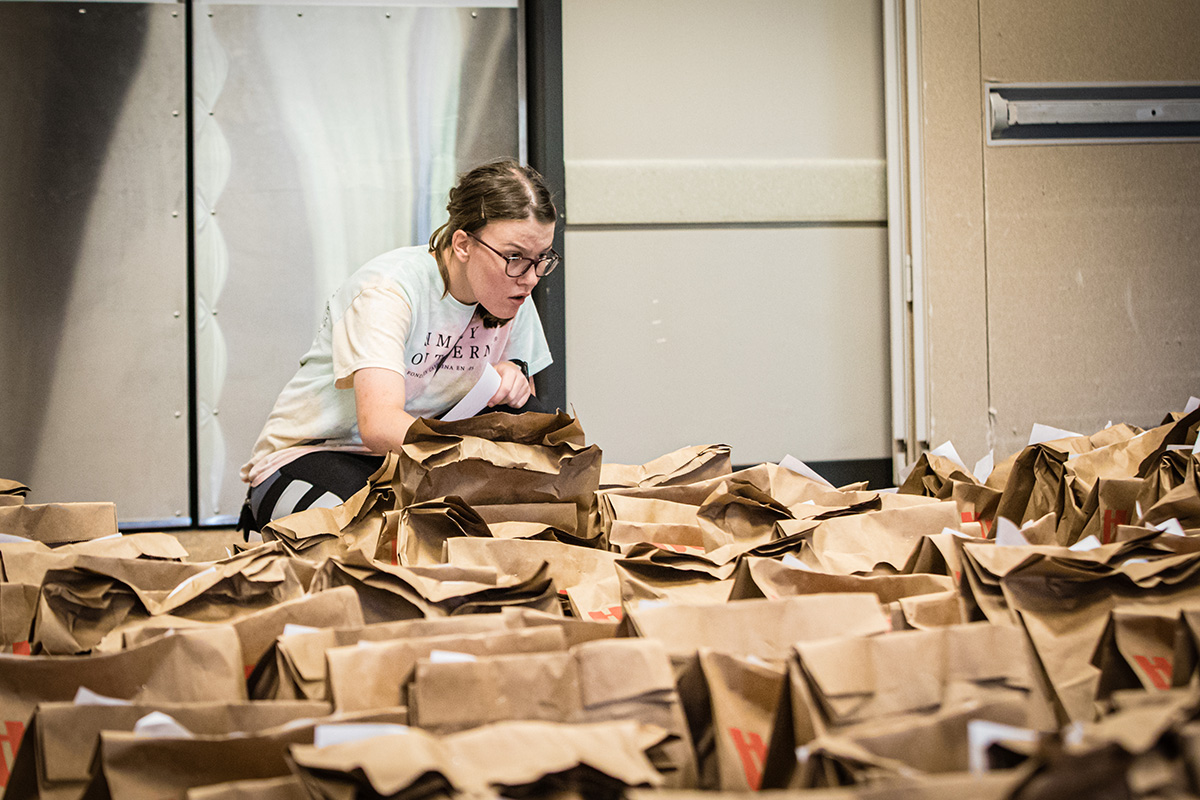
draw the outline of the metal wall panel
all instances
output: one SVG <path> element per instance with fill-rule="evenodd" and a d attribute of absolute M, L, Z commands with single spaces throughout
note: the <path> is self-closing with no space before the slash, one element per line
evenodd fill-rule
<path fill-rule="evenodd" d="M 30 502 L 115 500 L 121 522 L 187 520 L 188 490 L 184 20 L 180 5 L 132 3 L 0 2 L 0 191 L 0 428 L 0 475 L 30 484 Z"/>
<path fill-rule="evenodd" d="M 237 476 L 279 391 L 294 372 L 317 328 L 325 300 L 348 274 L 370 258 L 389 249 L 425 241 L 444 217 L 445 197 L 458 172 L 483 161 L 520 152 L 517 11 L 513 8 L 297 5 L 229 5 L 212 3 L 193 6 L 198 397 L 201 522 L 226 523 L 237 514 L 246 490 Z"/>

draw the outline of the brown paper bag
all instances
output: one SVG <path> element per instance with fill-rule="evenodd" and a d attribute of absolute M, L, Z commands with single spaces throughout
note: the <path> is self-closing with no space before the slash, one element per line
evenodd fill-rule
<path fill-rule="evenodd" d="M 239 643 L 235 632 L 226 626 L 209 629 L 158 638 L 141 647 L 119 653 L 77 657 L 29 657 L 0 655 L 0 755 L 0 788 L 6 784 L 25 727 L 38 703 L 71 700 L 81 686 L 105 696 L 138 701 L 203 701 L 234 702 L 247 700 Z"/>
<path fill-rule="evenodd" d="M 663 781 L 643 752 L 662 735 L 660 731 L 645 730 L 633 722 L 612 722 L 578 725 L 544 722 L 503 722 L 438 738 L 415 728 L 405 733 L 322 747 L 294 745 L 290 752 L 295 771 L 314 797 L 376 797 L 416 798 L 442 792 L 484 797 L 500 792 L 507 796 L 540 796 L 553 787 L 570 796 L 615 796 L 626 786 L 659 786 Z"/>
<path fill-rule="evenodd" d="M 374 556 L 376 560 L 406 566 L 444 563 L 443 553 L 446 541 L 452 537 L 488 537 L 492 535 L 486 521 L 460 498 L 452 496 L 413 504 L 401 510 L 384 514 L 384 526 Z"/>
<path fill-rule="evenodd" d="M 344 628 L 364 625 L 361 608 L 356 593 L 347 586 L 289 600 L 228 622 L 237 633 L 241 644 L 245 673 L 251 687 L 251 697 L 257 699 L 272 699 L 279 691 L 274 644 L 289 626 L 297 625 L 315 628 Z M 185 618 L 159 617 L 124 632 L 124 648 L 133 647 L 175 628 L 182 621 L 184 627 L 214 624 L 189 620 Z"/>
<path fill-rule="evenodd" d="M 894 630 L 926 630 L 964 624 L 970 621 L 961 596 L 957 590 L 950 590 L 901 598 L 888 605 Z"/>
<path fill-rule="evenodd" d="M 1179 610 L 1169 607 L 1161 608 L 1132 606 L 1113 610 L 1090 662 L 1100 671 L 1097 680 L 1096 698 L 1101 701 L 1109 701 L 1115 692 L 1128 689 L 1141 689 L 1147 691 L 1166 691 L 1174 685 L 1173 674 L 1179 636 L 1186 635 Z M 1193 613 L 1200 614 L 1200 600 Z"/>
<path fill-rule="evenodd" d="M 730 482 L 719 485 L 705 501 L 697 513 L 706 550 L 711 552 L 728 545 L 748 548 L 772 541 L 776 523 L 793 518 L 792 512 L 769 495 L 751 484 Z"/>
<path fill-rule="evenodd" d="M 947 499 L 952 491 L 953 484 L 959 483 L 978 484 L 978 481 L 971 472 L 947 457 L 924 451 L 918 458 L 908 475 L 899 487 L 899 494 L 920 495 L 941 499 Z"/>
<path fill-rule="evenodd" d="M 711 705 L 711 723 L 706 735 L 697 741 L 700 758 L 715 767 L 715 774 L 701 785 L 727 791 L 757 791 L 760 787 L 771 731 L 786 678 L 786 666 L 781 664 L 703 649 L 699 653 L 699 661 Z M 709 775 L 712 769 L 701 766 L 702 774 Z"/>
<path fill-rule="evenodd" d="M 882 605 L 915 595 L 952 591 L 955 587 L 955 581 L 948 576 L 925 574 L 857 576 L 816 572 L 770 559 L 747 557 L 741 560 L 734 582 L 730 600 L 754 598 L 778 599 L 789 596 L 846 592 L 870 592 L 877 596 Z"/>
<path fill-rule="evenodd" d="M 1016 459 L 997 508 L 996 516 L 1008 519 L 1019 526 L 1028 521 L 1038 519 L 1049 513 L 1058 518 L 1063 511 L 1068 480 L 1066 464 L 1069 453 L 1048 443 L 1025 447 Z"/>
<path fill-rule="evenodd" d="M 374 707 L 407 705 L 404 689 L 418 660 L 427 657 L 435 650 L 459 652 L 474 655 L 529 652 L 561 651 L 566 649 L 565 635 L 560 628 L 540 627 L 478 634 L 434 636 L 364 643 L 355 646 L 333 648 L 326 651 L 329 697 L 338 711 L 357 711 Z"/>
<path fill-rule="evenodd" d="M 575 618 L 594 621 L 619 623 L 623 619 L 622 592 L 621 581 L 615 573 L 611 578 L 577 584 L 566 589 L 571 615 Z"/>
<path fill-rule="evenodd" d="M 496 538 L 532 538 L 526 534 L 519 537 L 505 536 L 503 532 L 510 523 L 522 523 L 537 524 L 543 529 L 551 529 L 553 535 L 549 537 L 541 537 L 563 540 L 575 536 L 578 524 L 577 511 L 574 503 L 564 502 L 546 502 L 540 503 L 483 504 L 472 507 L 487 524 Z"/>
<path fill-rule="evenodd" d="M 659 643 L 645 640 L 620 639 L 585 643 L 564 652 L 536 653 L 480 657 L 472 661 L 417 661 L 409 691 L 411 723 L 440 735 L 505 720 L 539 720 L 577 723 L 629 719 L 666 730 L 670 737 L 651 754 L 651 760 L 666 779 L 666 786 L 696 786 L 695 758 L 668 657 Z"/>
<path fill-rule="evenodd" d="M 600 488 L 665 486 L 692 483 L 728 475 L 732 472 L 730 457 L 731 449 L 728 445 L 715 444 L 711 445 L 687 447 L 662 456 L 642 465 L 603 464 L 601 468 Z"/>
<path fill-rule="evenodd" d="M 1122 423 L 1109 427 L 1091 436 L 1079 436 L 1049 441 L 1044 443 L 1069 454 L 1080 455 L 1096 448 L 1110 445 L 1135 437 L 1143 432 L 1140 428 Z M 1013 454 L 995 466 L 985 482 L 989 487 L 1004 490 L 1017 461 L 1028 448 L 1026 448 Z"/>
<path fill-rule="evenodd" d="M 40 542 L 53 546 L 118 535 L 117 520 L 114 503 L 83 502 L 79 503 L 61 503 L 0 505 L 0 533 Z"/>
<path fill-rule="evenodd" d="M 554 627 L 562 631 L 569 647 L 593 641 L 611 639 L 617 635 L 618 622 L 610 620 L 599 620 L 583 618 L 573 618 L 560 616 L 525 608 L 509 607 L 501 610 L 500 616 L 510 628 Z"/>
<path fill-rule="evenodd" d="M 36 585 L 11 583 L 0 583 L 0 653 L 11 653 L 21 655 L 30 655 L 30 635 L 40 587 Z"/>
<path fill-rule="evenodd" d="M 121 630 L 141 624 L 146 619 L 167 614 L 204 621 L 229 621 L 283 601 L 300 597 L 304 591 L 290 560 L 277 545 L 266 545 L 209 565 L 78 556 L 74 566 L 45 573 L 31 644 L 34 653 L 73 654 L 104 648 L 103 640 L 110 636 L 119 643 Z"/>
<path fill-rule="evenodd" d="M 838 728 L 881 717 L 922 712 L 971 700 L 1008 704 L 1021 711 L 1025 728 L 1054 722 L 1047 708 L 1038 713 L 1034 682 L 1022 633 L 1014 628 L 978 623 L 928 631 L 904 631 L 876 637 L 844 637 L 831 640 L 798 642 L 795 647 L 805 680 L 817 704 L 815 709 L 820 715 L 819 728 Z"/>
<path fill-rule="evenodd" d="M 275 699 L 304 699 L 324 701 L 328 699 L 325 652 L 331 648 L 352 645 L 362 641 L 374 641 L 443 635 L 479 633 L 506 629 L 513 626 L 508 619 L 499 615 L 481 614 L 381 623 L 304 631 L 285 632 L 275 640 L 275 652 L 279 685 Z"/>
<path fill-rule="evenodd" d="M 39 705 L 28 726 L 27 745 L 22 748 L 6 795 L 12 800 L 24 797 L 59 798 L 79 798 L 85 789 L 92 773 L 92 757 L 102 731 L 132 731 L 138 720 L 155 711 L 167 714 L 195 734 L 222 734 L 270 729 L 299 719 L 328 716 L 331 710 L 327 704 L 306 702 L 278 703 L 145 703 L 114 705 L 104 704 L 44 703 Z"/>
<path fill-rule="evenodd" d="M 9 506 L 20 505 L 25 502 L 25 498 L 29 491 L 29 487 L 17 481 L 6 479 L 0 479 L 0 506 Z"/>
<path fill-rule="evenodd" d="M 160 800 L 164 798 L 184 798 L 189 788 L 232 781 L 285 777 L 291 772 L 286 753 L 290 746 L 312 743 L 316 725 L 337 724 L 333 718 L 310 719 L 246 733 L 215 734 L 172 737 L 145 736 L 123 731 L 101 731 L 95 759 L 96 770 L 83 796 L 89 800 Z M 402 718 L 394 710 L 381 709 L 358 717 L 352 721 L 397 724 Z"/>
<path fill-rule="evenodd" d="M 80 556 L 86 556 L 123 559 L 151 559 L 163 561 L 182 561 L 188 558 L 188 552 L 173 535 L 157 533 L 143 533 L 117 536 L 51 547 L 38 542 L 8 543 L 0 544 L 0 563 L 4 568 L 4 580 L 40 585 L 49 569 L 73 568 Z"/>
<path fill-rule="evenodd" d="M 1039 662 L 1053 688 L 1060 721 L 1090 721 L 1096 717 L 1095 700 L 1100 674 L 1090 660 L 1105 631 L 1112 610 L 1145 604 L 1179 610 L 1200 600 L 1200 554 L 1193 553 L 1149 559 L 1132 559 L 1119 563 L 1105 563 L 1105 550 L 1121 547 L 1112 545 L 1083 553 L 1061 550 L 1058 554 L 1035 552 L 1004 574 L 1000 581 L 1006 602 L 1018 616 L 1036 650 Z"/>
<path fill-rule="evenodd" d="M 541 503 L 573 501 L 577 511 L 577 528 L 572 533 L 580 539 L 590 539 L 589 512 L 599 481 L 601 453 L 597 446 L 585 446 L 583 432 L 577 420 L 561 412 L 555 415 L 531 413 L 516 415 L 493 413 L 453 422 L 419 419 L 409 428 L 400 455 L 400 463 L 395 489 L 401 507 L 450 495 L 460 496 L 468 504 Z"/>
<path fill-rule="evenodd" d="M 398 457 L 393 453 L 388 453 L 380 467 L 368 479 L 367 484 L 344 503 L 331 508 L 310 508 L 270 522 L 263 529 L 264 540 L 278 540 L 287 552 L 296 557 L 318 562 L 328 558 L 343 557 L 352 551 L 371 555 L 376 552 L 384 521 L 384 512 L 395 509 L 396 501 L 392 488 L 398 465 Z"/>
<path fill-rule="evenodd" d="M 947 501 L 938 503 L 830 519 L 821 523 L 810 535 L 812 553 L 822 572 L 840 574 L 869 573 L 880 567 L 897 572 L 903 568 L 923 537 L 940 534 L 947 529 L 958 530 L 960 516 L 954 503 Z"/>
<path fill-rule="evenodd" d="M 619 556 L 611 552 L 574 546 L 551 541 L 507 540 L 476 538 L 457 538 L 446 541 L 446 560 L 463 567 L 485 567 L 495 569 L 498 574 L 515 580 L 528 570 L 528 565 L 543 562 L 547 564 L 549 576 L 560 593 L 581 583 L 593 582 L 616 577 L 615 563 Z"/>
<path fill-rule="evenodd" d="M 551 611 L 559 608 L 557 595 L 545 564 L 530 565 L 531 571 L 516 581 L 498 575 L 493 568 L 464 568 L 449 564 L 418 566 L 409 568 L 375 562 L 329 559 L 319 569 L 311 585 L 312 591 L 320 591 L 337 586 L 351 586 L 358 594 L 367 623 L 385 622 L 492 610 L 508 605 L 520 605 Z"/>
<path fill-rule="evenodd" d="M 1168 492 L 1185 481 L 1189 471 L 1195 469 L 1195 459 L 1190 451 L 1168 450 L 1162 453 L 1157 462 L 1149 466 L 1145 476 L 1141 481 L 1141 487 L 1135 499 L 1136 504 L 1144 511 L 1151 507 Z M 1130 520 L 1135 520 L 1141 515 L 1135 512 L 1131 515 Z"/>
<path fill-rule="evenodd" d="M 1103 545 L 1116 541 L 1117 529 L 1122 525 L 1127 525 L 1137 520 L 1137 499 L 1145 483 L 1142 478 L 1099 478 L 1094 488 L 1096 508 L 1078 537 L 1085 540 L 1088 536 L 1095 536 Z"/>
<path fill-rule="evenodd" d="M 285 777 L 254 780 L 225 782 L 203 787 L 189 788 L 186 793 L 186 800 L 311 800 L 302 781 L 295 776 L 289 775 Z"/>
<path fill-rule="evenodd" d="M 667 553 L 656 548 L 655 557 L 646 555 L 636 559 L 623 559 L 615 563 L 622 606 L 633 606 L 649 600 L 654 603 L 721 604 L 727 602 L 733 579 L 720 577 L 713 572 L 732 572 L 717 567 L 702 559 L 694 559 L 688 562 L 679 561 L 662 563 Z"/>
<path fill-rule="evenodd" d="M 887 631 L 887 620 L 875 595 L 846 593 L 842 594 L 808 595 L 778 600 L 746 600 L 715 606 L 689 605 L 642 606 L 628 610 L 627 618 L 633 632 L 638 636 L 659 639 L 671 655 L 688 656 L 703 648 L 740 655 L 780 661 L 788 659 L 794 642 L 841 635 L 868 635 Z"/>
<path fill-rule="evenodd" d="M 1200 528 L 1200 462 L 1194 455 L 1189 469 L 1182 482 L 1162 496 L 1151 506 L 1143 511 L 1139 524 L 1153 526 L 1175 518 L 1182 527 L 1189 529 Z"/>

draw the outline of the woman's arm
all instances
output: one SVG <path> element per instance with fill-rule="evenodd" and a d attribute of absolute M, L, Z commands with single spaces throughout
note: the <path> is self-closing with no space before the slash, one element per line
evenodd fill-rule
<path fill-rule="evenodd" d="M 353 375 L 357 422 L 364 445 L 374 453 L 383 454 L 389 451 L 400 451 L 406 432 L 415 419 L 405 411 L 405 384 L 402 374 L 386 368 L 370 367 L 357 370 Z"/>

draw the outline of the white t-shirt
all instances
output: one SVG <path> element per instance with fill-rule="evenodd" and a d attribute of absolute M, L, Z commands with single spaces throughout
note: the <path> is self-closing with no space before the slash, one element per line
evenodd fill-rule
<path fill-rule="evenodd" d="M 351 276 L 327 302 L 323 322 L 299 369 L 280 394 L 248 462 L 241 470 L 242 480 L 256 484 L 289 461 L 315 449 L 343 449 L 367 453 L 358 431 L 353 386 L 354 371 L 369 367 L 387 368 L 404 375 L 407 412 L 416 417 L 435 417 L 452 407 L 477 381 L 485 364 L 514 359 L 525 361 L 532 376 L 553 362 L 535 306 L 527 300 L 508 324 L 485 329 L 474 305 L 465 305 L 446 292 L 434 257 L 424 245 L 393 250 L 372 260 Z"/>

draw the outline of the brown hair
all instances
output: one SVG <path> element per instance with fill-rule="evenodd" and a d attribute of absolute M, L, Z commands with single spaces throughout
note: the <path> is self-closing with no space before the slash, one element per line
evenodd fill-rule
<path fill-rule="evenodd" d="M 540 174 L 535 170 L 512 159 L 501 159 L 481 165 L 460 176 L 458 185 L 450 190 L 447 208 L 450 219 L 432 233 L 428 246 L 435 256 L 447 292 L 449 288 L 448 268 L 443 262 L 442 253 L 450 244 L 454 234 L 458 229 L 471 234 L 484 227 L 489 221 L 534 219 L 542 223 L 554 223 L 558 216 L 549 190 Z"/>

